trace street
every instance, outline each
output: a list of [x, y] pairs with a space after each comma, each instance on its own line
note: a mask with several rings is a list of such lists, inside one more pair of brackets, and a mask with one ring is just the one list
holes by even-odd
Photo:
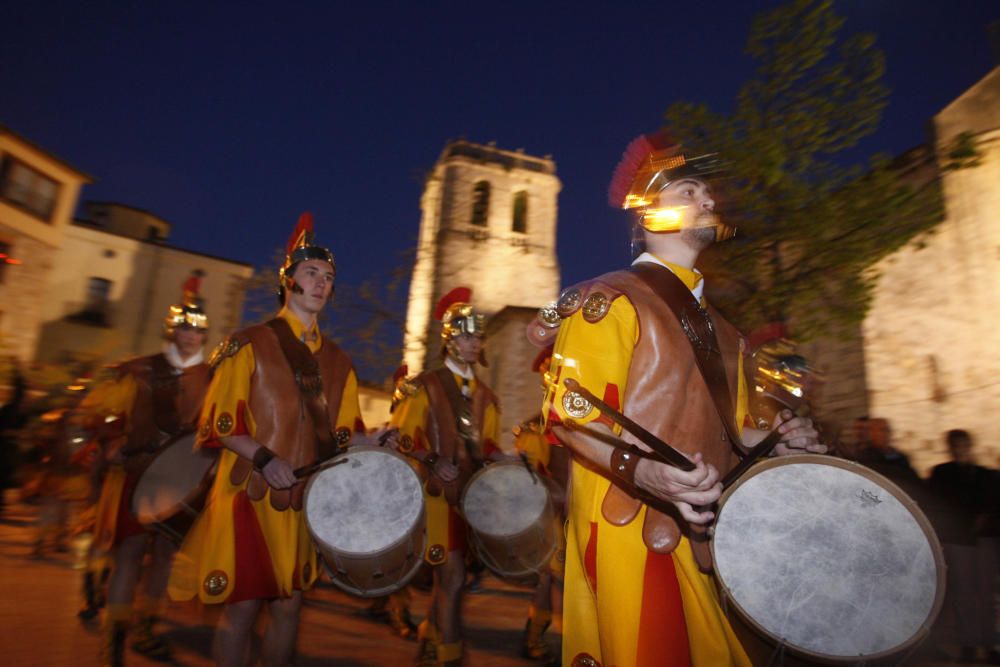
[[[75, 569], [73, 553], [47, 553], [43, 559], [31, 559], [38, 507], [14, 501], [0, 518], [0, 585], [4, 601], [0, 608], [0, 643], [4, 648], [3, 664], [22, 667], [96, 664], [100, 639], [99, 622], [82, 623], [75, 615], [81, 604], [81, 570]], [[358, 666], [408, 665], [414, 661], [417, 643], [396, 637], [386, 625], [367, 617], [368, 601], [350, 597], [326, 583], [310, 591], [303, 609], [295, 664], [304, 667], [323, 665]], [[483, 578], [483, 591], [465, 596], [466, 664], [485, 667], [505, 667], [535, 664], [520, 657], [520, 642], [529, 603], [530, 591], [509, 586], [489, 576]], [[211, 641], [218, 611], [195, 603], [170, 603], [158, 629], [169, 639], [175, 655], [171, 664], [195, 667], [215, 664], [211, 655]], [[412, 612], [417, 622], [423, 617], [429, 597], [426, 592], [414, 590]], [[128, 650], [125, 662], [135, 666], [162, 665]], [[556, 646], [559, 638], [550, 630], [550, 641]]]

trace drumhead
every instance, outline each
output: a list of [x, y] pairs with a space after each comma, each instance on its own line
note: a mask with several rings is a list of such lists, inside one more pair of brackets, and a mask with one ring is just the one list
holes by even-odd
[[420, 520], [423, 508], [423, 495], [419, 478], [407, 461], [400, 456], [382, 448], [363, 446], [351, 448], [339, 458], [347, 458], [347, 463], [324, 469], [311, 478], [305, 492], [304, 510], [308, 528], [316, 541], [338, 552], [355, 555], [365, 555], [380, 552], [409, 535], [415, 523]]
[[468, 484], [461, 501], [462, 510], [467, 522], [475, 531], [496, 536], [516, 535], [533, 526], [548, 504], [547, 488], [538, 477], [532, 476], [520, 462], [503, 462], [490, 465], [477, 473]]
[[216, 459], [214, 453], [202, 449], [194, 450], [195, 433], [188, 433], [177, 437], [163, 445], [149, 465], [140, 474], [133, 493], [131, 503], [133, 512], [140, 524], [149, 525], [166, 519], [177, 513], [185, 501], [199, 488]]
[[944, 568], [942, 552], [931, 526], [914, 502], [890, 481], [860, 465], [831, 457], [803, 455], [777, 458], [757, 465], [722, 495], [712, 541], [716, 574], [724, 593], [751, 624], [770, 637], [802, 655], [832, 660], [874, 659], [899, 652], [925, 636], [942, 605]]

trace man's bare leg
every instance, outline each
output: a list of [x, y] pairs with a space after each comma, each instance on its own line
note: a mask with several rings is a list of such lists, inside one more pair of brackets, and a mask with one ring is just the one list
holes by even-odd
[[246, 600], [225, 605], [218, 627], [215, 634], [214, 649], [217, 664], [221, 667], [243, 667], [247, 664], [250, 645], [250, 636], [261, 602], [260, 600]]
[[302, 598], [302, 591], [294, 591], [291, 597], [287, 598], [274, 600], [269, 603], [270, 623], [263, 640], [261, 655], [261, 662], [264, 667], [285, 667], [290, 664], [295, 650]]

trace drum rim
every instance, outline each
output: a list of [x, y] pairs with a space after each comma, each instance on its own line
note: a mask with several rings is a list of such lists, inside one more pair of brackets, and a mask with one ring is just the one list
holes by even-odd
[[136, 475], [136, 481], [129, 494], [128, 503], [129, 511], [142, 526], [150, 528], [175, 516], [199, 496], [206, 492], [213, 482], [218, 457], [209, 455], [205, 458], [209, 463], [199, 483], [192, 489], [176, 504], [172, 506], [170, 512], [163, 510], [142, 518], [136, 511], [135, 504], [135, 495], [139, 488], [142, 477], [159, 457], [184, 438], [190, 437], [192, 441], [192, 452], [197, 436], [197, 431], [189, 430], [177, 434], [169, 438], [157, 448], [149, 462]]
[[[419, 475], [412, 467], [406, 457], [391, 449], [376, 445], [356, 445], [348, 448], [345, 452], [329, 460], [331, 464], [353, 454], [361, 452], [375, 451], [389, 455], [402, 461], [413, 473], [418, 482], [421, 491], [420, 500], [420, 508], [415, 521], [415, 525], [424, 525], [422, 532], [426, 533], [426, 521], [423, 495], [423, 485]], [[333, 548], [324, 540], [320, 540], [314, 532], [310, 524], [307, 506], [311, 488], [320, 475], [328, 468], [324, 468], [310, 475], [303, 492], [302, 519], [305, 523], [307, 531], [315, 546], [321, 544], [326, 548], [350, 558], [365, 557], [373, 552], [356, 552]], [[374, 552], [375, 555], [393, 550], [406, 540], [405, 536]]]
[[[798, 655], [830, 664], [838, 664], [856, 662], [860, 659], [874, 661], [907, 652], [924, 640], [929, 633], [940, 612], [944, 599], [946, 580], [946, 569], [943, 550], [930, 522], [914, 500], [892, 481], [860, 463], [827, 455], [813, 454], [795, 454], [768, 459], [753, 466], [724, 491], [718, 502], [715, 520], [712, 525], [712, 538], [709, 543], [713, 566], [713, 576], [728, 605], [732, 606], [754, 631], [771, 641], [780, 643], [788, 650]], [[784, 641], [761, 626], [751, 615], [746, 612], [732, 594], [715, 565], [717, 561], [715, 550], [714, 529], [725, 508], [726, 502], [746, 481], [773, 468], [802, 463], [810, 463], [840, 468], [857, 474], [875, 482], [891, 493], [911, 514], [927, 539], [935, 564], [936, 583], [935, 596], [928, 615], [917, 632], [904, 642], [891, 649], [877, 653], [851, 656], [837, 656], [815, 652]]]

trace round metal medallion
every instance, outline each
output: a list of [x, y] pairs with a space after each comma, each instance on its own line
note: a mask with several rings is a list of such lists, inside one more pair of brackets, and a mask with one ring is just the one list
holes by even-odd
[[556, 303], [553, 302], [539, 309], [537, 318], [544, 328], [555, 328], [559, 326], [561, 322], [561, 318]]
[[402, 435], [399, 442], [399, 451], [406, 453], [412, 452], [414, 446], [413, 439], [410, 435]]
[[610, 306], [610, 302], [607, 296], [600, 292], [593, 292], [585, 300], [582, 307], [584, 319], [592, 323], [598, 321], [606, 315]]
[[600, 663], [590, 655], [586, 653], [578, 653], [573, 659], [570, 667], [601, 667]]
[[233, 429], [234, 425], [233, 417], [227, 412], [223, 412], [218, 416], [216, 423], [216, 429], [220, 435], [226, 435]]
[[583, 418], [590, 414], [593, 409], [593, 405], [579, 394], [572, 391], [567, 391], [564, 395], [562, 401], [563, 408], [568, 415], [577, 419]]
[[212, 570], [206, 577], [203, 585], [206, 592], [211, 596], [216, 596], [222, 594], [226, 589], [228, 585], [228, 576], [221, 570]]
[[434, 565], [444, 562], [445, 556], [445, 550], [442, 544], [435, 544], [428, 549], [428, 560]]
[[334, 434], [336, 443], [339, 445], [344, 445], [350, 440], [351, 436], [351, 431], [346, 427], [337, 428]]
[[573, 313], [579, 307], [582, 296], [580, 290], [576, 288], [572, 288], [563, 292], [557, 303], [557, 312], [562, 317], [567, 317]]

